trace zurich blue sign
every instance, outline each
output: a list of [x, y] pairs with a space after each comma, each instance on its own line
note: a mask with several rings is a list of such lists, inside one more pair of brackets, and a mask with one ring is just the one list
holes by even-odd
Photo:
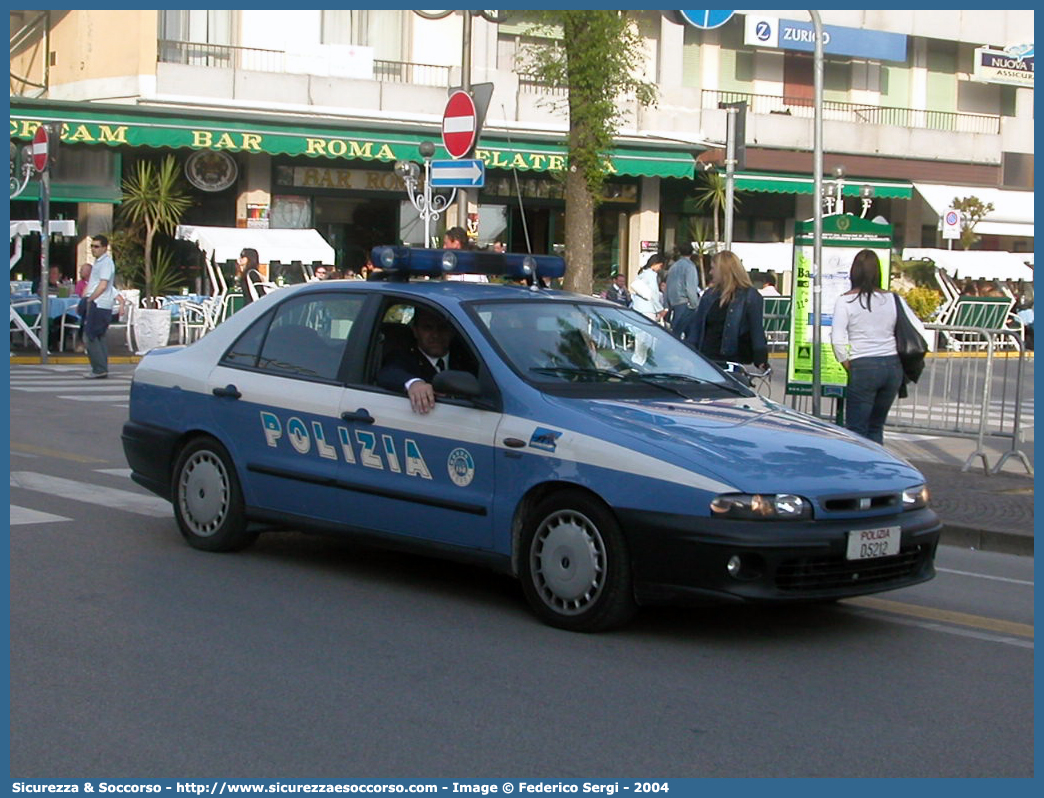
[[688, 24], [701, 29], [711, 29], [719, 27], [729, 20], [735, 12], [731, 10], [680, 10], [679, 13], [685, 22]]
[[[903, 62], [907, 60], [907, 36], [900, 34], [855, 28], [825, 25], [823, 29], [823, 50], [826, 54], [850, 56], [878, 60]], [[814, 27], [811, 23], [748, 14], [745, 18], [745, 44], [754, 46], [811, 52], [815, 49]]]

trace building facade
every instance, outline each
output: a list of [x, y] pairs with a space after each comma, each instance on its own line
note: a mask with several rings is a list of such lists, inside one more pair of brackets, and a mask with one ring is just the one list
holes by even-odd
[[[123, 168], [137, 158], [173, 153], [183, 165], [198, 200], [186, 223], [249, 227], [316, 227], [335, 248], [341, 266], [356, 267], [370, 246], [395, 240], [423, 243], [423, 228], [393, 167], [397, 160], [420, 161], [419, 144], [437, 142], [448, 88], [460, 85], [466, 37], [470, 84], [491, 84], [492, 92], [475, 155], [487, 165], [486, 185], [470, 194], [468, 220], [457, 220], [453, 208], [438, 226], [466, 222], [481, 245], [501, 237], [513, 250], [556, 251], [564, 240], [561, 172], [566, 168], [562, 96], [527, 76], [518, 59], [526, 49], [549, 41], [525, 12], [505, 12], [497, 23], [468, 11], [432, 20], [411, 11], [298, 10], [128, 11], [11, 11], [11, 139], [25, 144], [41, 122], [62, 123], [61, 153], [53, 178], [52, 207], [89, 234], [110, 228]], [[852, 11], [824, 11], [824, 175], [840, 173], [846, 210], [887, 219], [896, 229], [896, 246], [936, 246], [945, 194], [991, 196], [996, 210], [979, 225], [983, 248], [1032, 252], [1033, 198], [1033, 11]], [[635, 271], [649, 251], [691, 235], [710, 212], [698, 202], [703, 173], [724, 162], [726, 103], [746, 102], [745, 161], [736, 177], [735, 241], [777, 242], [791, 239], [795, 221], [812, 217], [813, 82], [811, 28], [806, 11], [740, 11], [716, 30], [695, 29], [674, 12], [629, 11], [645, 42], [644, 78], [658, 85], [659, 101], [651, 108], [623, 99], [625, 118], [609, 160], [610, 176], [596, 219], [596, 271], [618, 264]], [[12, 215], [33, 216], [33, 185], [12, 206]], [[874, 188], [870, 205], [859, 202], [868, 185]]]

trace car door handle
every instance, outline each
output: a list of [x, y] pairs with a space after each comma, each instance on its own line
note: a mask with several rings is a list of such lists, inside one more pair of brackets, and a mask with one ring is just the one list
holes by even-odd
[[513, 448], [521, 448], [526, 446], [526, 442], [522, 440], [517, 438], [510, 437], [504, 439], [503, 442], [505, 446]]
[[220, 397], [226, 397], [236, 399], [241, 398], [242, 395], [235, 385], [229, 384], [223, 388], [217, 387], [212, 390], [213, 395]]
[[375, 421], [374, 417], [364, 408], [360, 408], [353, 412], [346, 411], [340, 415], [343, 421], [350, 422], [357, 422], [367, 424], [373, 424]]

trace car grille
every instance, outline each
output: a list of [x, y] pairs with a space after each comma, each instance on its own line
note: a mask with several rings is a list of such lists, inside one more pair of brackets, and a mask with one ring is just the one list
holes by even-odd
[[929, 552], [929, 547], [921, 545], [902, 550], [898, 555], [870, 560], [850, 561], [840, 556], [805, 558], [787, 560], [777, 567], [775, 579], [777, 588], [782, 591], [800, 591], [842, 589], [860, 586], [881, 584], [913, 577], [922, 569]]

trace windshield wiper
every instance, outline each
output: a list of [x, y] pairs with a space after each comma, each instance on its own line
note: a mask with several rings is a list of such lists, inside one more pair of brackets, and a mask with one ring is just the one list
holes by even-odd
[[686, 382], [713, 386], [743, 397], [750, 395], [739, 388], [733, 386], [704, 378], [675, 373], [661, 372], [653, 373], [635, 373], [628, 375], [627, 379], [654, 385], [688, 398], [686, 394], [676, 388], [673, 388], [664, 383], [675, 382]]
[[625, 378], [617, 372], [605, 369], [572, 367], [564, 366], [550, 366], [548, 367], [531, 367], [529, 371], [544, 374], [569, 377], [595, 378], [621, 380]]

